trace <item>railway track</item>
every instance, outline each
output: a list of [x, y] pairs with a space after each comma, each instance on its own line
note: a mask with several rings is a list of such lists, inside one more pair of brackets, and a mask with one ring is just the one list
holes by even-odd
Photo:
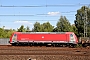
[[66, 54], [60, 53], [0, 53], [0, 55], [61, 55], [74, 56], [90, 56], [90, 55], [84, 53], [80, 54], [68, 54], [64, 53]]
[[90, 56], [90, 50], [89, 52], [90, 48], [74, 48], [60, 47], [37, 47], [23, 46], [15, 46], [7, 45], [4, 45], [0, 46], [0, 55], [66, 55], [79, 56]]
[[41, 46], [43, 47], [37, 46], [31, 46], [33, 47], [27, 46], [15, 46], [7, 45], [3, 45], [1, 46], [0, 47], [0, 59], [5, 60], [28, 60], [26, 59], [30, 58], [38, 60], [67, 60], [65, 59], [70, 60], [68, 59], [73, 60], [71, 59], [76, 60], [81, 60], [79, 59], [84, 60], [90, 60], [89, 56], [90, 58], [90, 47], [88, 48], [75, 48], [61, 47], [49, 47]]

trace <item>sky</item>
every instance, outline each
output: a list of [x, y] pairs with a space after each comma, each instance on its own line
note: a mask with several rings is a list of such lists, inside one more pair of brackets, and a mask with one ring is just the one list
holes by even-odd
[[[22, 25], [26, 26], [24, 27], [29, 26], [30, 28], [31, 29], [32, 29], [35, 22], [38, 22], [42, 24], [42, 23], [49, 22], [54, 26], [56, 26], [56, 25], [60, 18], [60, 16], [66, 16], [66, 17], [72, 25], [73, 23], [74, 25], [75, 15], [76, 14], [78, 9], [79, 9], [83, 6], [86, 5], [87, 7], [89, 3], [90, 5], [90, 0], [0, 0], [0, 27], [6, 26], [4, 27], [7, 29], [16, 29], [20, 27]], [[16, 7], [9, 7], [11, 6], [18, 6]], [[30, 6], [28, 7], [22, 7], [24, 6]], [[5, 7], [6, 6], [8, 7]]]

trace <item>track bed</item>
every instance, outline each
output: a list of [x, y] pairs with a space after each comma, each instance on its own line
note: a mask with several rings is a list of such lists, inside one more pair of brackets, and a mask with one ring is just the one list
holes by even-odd
[[29, 58], [39, 60], [90, 60], [90, 47], [84, 48], [75, 48], [61, 47], [43, 47], [45, 46], [41, 47], [37, 47], [23, 46], [0, 46], [0, 59], [5, 60], [27, 60]]

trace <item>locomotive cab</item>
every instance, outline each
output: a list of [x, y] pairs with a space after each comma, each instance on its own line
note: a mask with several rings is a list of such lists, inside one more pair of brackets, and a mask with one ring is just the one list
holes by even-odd
[[75, 34], [73, 33], [74, 34], [70, 34], [70, 43], [72, 43], [77, 44], [78, 42], [78, 40]]

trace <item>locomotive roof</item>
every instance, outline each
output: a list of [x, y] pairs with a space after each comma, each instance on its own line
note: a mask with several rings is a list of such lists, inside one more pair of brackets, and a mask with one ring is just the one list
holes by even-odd
[[69, 34], [74, 32], [14, 32], [14, 34]]

